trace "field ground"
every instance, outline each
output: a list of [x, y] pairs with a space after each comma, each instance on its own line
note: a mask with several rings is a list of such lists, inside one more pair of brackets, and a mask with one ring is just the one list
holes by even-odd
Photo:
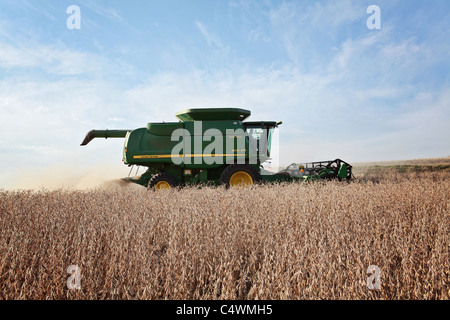
[[[0, 299], [450, 299], [449, 279], [450, 217], [449, 211], [450, 169], [435, 167], [446, 163], [421, 163], [419, 168], [354, 166], [358, 181], [353, 183], [328, 182], [258, 186], [248, 190], [225, 190], [221, 188], [187, 188], [180, 191], [149, 192], [142, 188], [111, 187], [88, 190], [34, 190], [0, 191]], [[81, 289], [67, 289], [67, 267], [77, 265], [80, 271]], [[367, 268], [373, 264], [379, 271], [380, 290], [369, 290]]]
[[420, 159], [411, 160], [389, 161], [376, 162], [356, 163], [352, 164], [354, 168], [354, 174], [359, 177], [376, 176], [381, 176], [385, 175], [388, 170], [393, 171], [401, 173], [410, 172], [444, 171], [450, 171], [450, 157], [446, 157], [442, 158]]
[[394, 166], [413, 165], [418, 166], [423, 165], [427, 166], [432, 165], [450, 165], [450, 156], [448, 157], [437, 158], [421, 159], [404, 160], [390, 161], [369, 162], [359, 163], [352, 164], [358, 167], [362, 166], [366, 167], [375, 166]]

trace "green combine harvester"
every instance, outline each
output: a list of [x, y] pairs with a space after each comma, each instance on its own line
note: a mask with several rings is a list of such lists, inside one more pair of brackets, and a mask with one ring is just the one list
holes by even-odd
[[123, 163], [129, 166], [141, 166], [148, 169], [140, 176], [124, 178], [124, 180], [142, 185], [150, 190], [167, 189], [179, 186], [206, 183], [229, 186], [250, 186], [263, 182], [310, 181], [325, 179], [352, 180], [352, 166], [339, 159], [328, 161], [305, 163], [294, 163], [278, 173], [269, 173], [262, 167], [263, 163], [271, 159], [270, 155], [273, 132], [282, 123], [273, 121], [244, 121], [252, 114], [249, 110], [234, 108], [204, 108], [202, 109], [189, 109], [176, 113], [179, 122], [148, 123], [146, 127], [132, 130], [90, 130], [81, 144], [85, 146], [95, 138], [124, 138]]

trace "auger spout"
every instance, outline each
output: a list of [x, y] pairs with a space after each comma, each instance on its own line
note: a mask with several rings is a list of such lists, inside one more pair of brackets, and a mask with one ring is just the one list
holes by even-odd
[[133, 130], [111, 130], [105, 129], [107, 130], [92, 130], [87, 133], [84, 139], [80, 145], [83, 146], [87, 145], [89, 142], [95, 138], [106, 138], [104, 139], [111, 138], [125, 138], [126, 134]]

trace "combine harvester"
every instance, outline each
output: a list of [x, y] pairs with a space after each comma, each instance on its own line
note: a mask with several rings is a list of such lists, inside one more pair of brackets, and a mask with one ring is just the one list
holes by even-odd
[[141, 176], [124, 178], [124, 180], [142, 185], [150, 190], [173, 188], [177, 186], [205, 183], [228, 186], [249, 186], [263, 182], [311, 181], [325, 179], [352, 180], [352, 166], [339, 159], [328, 161], [292, 164], [278, 173], [268, 173], [261, 165], [270, 159], [271, 144], [274, 130], [282, 123], [273, 121], [243, 121], [252, 114], [249, 110], [234, 108], [206, 108], [202, 109], [190, 109], [176, 113], [179, 122], [157, 123], [148, 123], [146, 127], [132, 130], [91, 130], [80, 145], [85, 147], [93, 138], [125, 138], [123, 153], [123, 163], [129, 166], [142, 166], [148, 168]]

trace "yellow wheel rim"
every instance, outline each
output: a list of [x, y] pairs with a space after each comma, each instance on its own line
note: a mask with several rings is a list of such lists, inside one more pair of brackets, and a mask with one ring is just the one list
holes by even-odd
[[238, 171], [232, 175], [229, 181], [229, 185], [232, 187], [249, 187], [253, 185], [253, 180], [251, 176], [247, 173], [243, 171]]
[[170, 189], [170, 184], [168, 182], [164, 181], [161, 181], [157, 182], [155, 186], [155, 190]]

